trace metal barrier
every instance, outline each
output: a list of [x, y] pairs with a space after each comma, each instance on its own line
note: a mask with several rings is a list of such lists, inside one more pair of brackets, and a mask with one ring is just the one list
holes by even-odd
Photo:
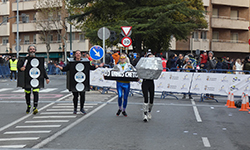
[[228, 73], [241, 72], [250, 74], [250, 71], [244, 70], [236, 70], [222, 69], [213, 69], [209, 70], [209, 73]]
[[179, 72], [177, 71], [184, 72], [182, 71], [187, 72], [208, 72], [208, 70], [204, 69], [192, 69], [178, 68], [172, 68], [168, 70], [171, 71], [175, 71]]

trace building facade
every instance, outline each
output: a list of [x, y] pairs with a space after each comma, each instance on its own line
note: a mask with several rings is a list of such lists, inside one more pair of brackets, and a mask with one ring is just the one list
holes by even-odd
[[[27, 47], [31, 44], [35, 44], [37, 47], [37, 53], [41, 56], [46, 57], [46, 50], [47, 52], [45, 41], [41, 38], [43, 29], [42, 27], [38, 25], [38, 16], [41, 16], [41, 13], [36, 9], [37, 4], [37, 0], [19, 0], [18, 11], [19, 9], [19, 28], [20, 50], [19, 52], [20, 56], [27, 54]], [[16, 0], [0, 0], [0, 23], [2, 23], [0, 26], [0, 54], [15, 54], [16, 52], [17, 23], [17, 17], [16, 19], [17, 11], [17, 4]], [[70, 52], [70, 26], [67, 22], [65, 29], [60, 25], [52, 27], [49, 36], [50, 44], [51, 48], [50, 53], [50, 58], [60, 58], [64, 57], [64, 50], [68, 53]], [[89, 41], [85, 39], [84, 35], [81, 31], [76, 29], [72, 25], [72, 50], [76, 50], [78, 49], [84, 51], [89, 51]], [[48, 19], [57, 17], [58, 20], [61, 21], [65, 14], [61, 11], [56, 13], [50, 13]], [[60, 33], [66, 33], [66, 40], [65, 44]], [[8, 21], [3, 22], [7, 19]]]
[[197, 49], [201, 50], [210, 50], [216, 53], [221, 56], [226, 55], [233, 55], [239, 53], [246, 54], [250, 51], [248, 42], [250, 38], [249, 29], [249, 23], [250, 19], [249, 16], [250, 12], [249, 10], [250, 0], [203, 0], [203, 5], [208, 14], [205, 14], [208, 24], [208, 28], [198, 30], [193, 32], [192, 36], [186, 41], [175, 41], [174, 38], [171, 44], [172, 45], [172, 49], [180, 52], [185, 51], [196, 51]]

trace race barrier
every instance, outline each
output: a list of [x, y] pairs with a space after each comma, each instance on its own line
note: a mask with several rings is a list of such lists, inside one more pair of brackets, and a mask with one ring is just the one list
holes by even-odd
[[[170, 93], [183, 93], [189, 94], [187, 93], [196, 94], [212, 94], [217, 95], [228, 96], [229, 92], [235, 96], [242, 96], [242, 92], [249, 95], [250, 91], [250, 75], [246, 74], [228, 74], [214, 73], [210, 73], [202, 72], [204, 73], [192, 72], [162, 72], [159, 79], [155, 80], [155, 91], [163, 94]], [[90, 72], [90, 85], [94, 86], [103, 87], [107, 89], [112, 88], [116, 88], [116, 81], [110, 80], [104, 80], [103, 74], [106, 70], [112, 68], [99, 68]], [[141, 90], [142, 79], [137, 82], [131, 82], [130, 86], [131, 90]]]

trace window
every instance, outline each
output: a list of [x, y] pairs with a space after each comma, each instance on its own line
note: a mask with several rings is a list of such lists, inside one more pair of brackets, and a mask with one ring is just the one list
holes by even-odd
[[201, 34], [201, 39], [205, 40], [206, 38], [207, 40], [207, 31], [202, 31]]
[[61, 12], [58, 12], [57, 15], [57, 19], [60, 20], [61, 20]]
[[239, 17], [239, 11], [237, 10], [231, 10], [230, 18], [232, 19], [236, 19], [236, 21]]
[[53, 13], [50, 12], [48, 15], [48, 19], [50, 22], [53, 18]]
[[27, 16], [22, 16], [22, 23], [29, 23], [29, 15], [25, 15]]
[[29, 41], [29, 36], [24, 36], [24, 44], [29, 44], [30, 40]]
[[8, 16], [4, 16], [2, 17], [3, 21], [2, 19], [3, 23], [3, 24], [7, 24], [9, 16], [8, 18]]
[[238, 33], [231, 33], [231, 42], [236, 43], [238, 42]]
[[85, 39], [84, 35], [85, 34], [81, 33], [79, 35], [79, 41], [84, 41]]
[[213, 8], [212, 15], [214, 17], [218, 18], [219, 16], [219, 12], [218, 8]]
[[[75, 33], [71, 33], [72, 35], [72, 40], [75, 40]], [[70, 33], [68, 33], [68, 38], [66, 39], [70, 40]]]
[[213, 34], [212, 37], [213, 41], [218, 41], [219, 39], [219, 32], [215, 31], [211, 34]]
[[192, 38], [195, 38], [193, 39], [198, 40], [198, 31], [194, 31], [196, 32], [193, 32]]
[[1, 2], [5, 3], [9, 0], [4, 0]]
[[2, 43], [3, 45], [7, 45], [8, 42], [9, 44], [8, 37], [2, 37]]
[[52, 42], [53, 42], [53, 35], [49, 35], [49, 41]]
[[37, 21], [36, 20], [36, 14], [37, 13], [33, 14], [33, 22]]
[[61, 35], [59, 34], [57, 34], [57, 40], [59, 44], [61, 41]]
[[33, 44], [36, 44], [36, 35], [33, 35]]

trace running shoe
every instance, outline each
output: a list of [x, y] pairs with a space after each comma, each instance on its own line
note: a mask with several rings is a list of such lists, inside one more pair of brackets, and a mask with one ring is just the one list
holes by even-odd
[[28, 114], [30, 111], [31, 105], [27, 105], [26, 113]]
[[82, 112], [85, 116], [86, 113], [84, 109], [81, 109], [80, 112]]
[[127, 113], [124, 111], [121, 113], [126, 117], [127, 117]]
[[119, 116], [122, 110], [118, 109], [117, 113], [115, 114], [118, 116]]
[[38, 109], [35, 107], [33, 107], [33, 113], [34, 115], [38, 113]]

